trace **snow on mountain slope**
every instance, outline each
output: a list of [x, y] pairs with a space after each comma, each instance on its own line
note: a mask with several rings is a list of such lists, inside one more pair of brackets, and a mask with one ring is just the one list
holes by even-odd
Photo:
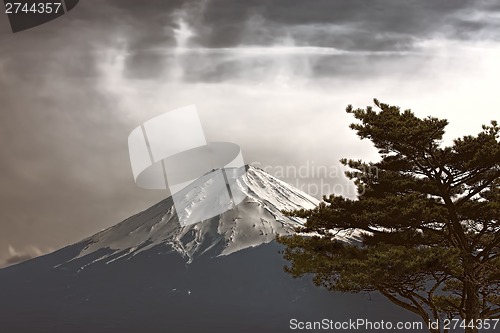
[[249, 166], [247, 171], [236, 180], [237, 188], [246, 198], [240, 204], [215, 217], [199, 223], [182, 227], [178, 221], [178, 214], [195, 214], [200, 198], [204, 200], [218, 196], [217, 192], [211, 193], [210, 181], [205, 180], [179, 193], [192, 203], [182, 212], [176, 212], [171, 198], [166, 199], [146, 210], [85, 240], [87, 245], [77, 258], [80, 258], [101, 249], [108, 249], [108, 253], [94, 261], [104, 260], [109, 263], [115, 260], [125, 259], [161, 244], [169, 245], [190, 261], [196, 256], [210, 249], [214, 249], [218, 255], [226, 255], [242, 249], [255, 246], [272, 241], [276, 236], [293, 232], [293, 228], [303, 223], [302, 219], [286, 217], [280, 211], [315, 207], [319, 201], [257, 168]]

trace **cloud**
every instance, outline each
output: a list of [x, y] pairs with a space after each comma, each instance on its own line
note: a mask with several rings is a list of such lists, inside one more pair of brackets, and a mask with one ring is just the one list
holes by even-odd
[[[2, 217], [0, 227], [0, 246], [12, 243], [22, 247], [34, 242], [43, 248], [50, 247], [57, 248], [79, 240], [105, 227], [104, 223], [114, 224], [161, 199], [163, 194], [157, 192], [137, 191], [130, 173], [127, 145], [128, 132], [137, 124], [129, 123], [128, 116], [115, 106], [117, 101], [109, 99], [101, 80], [101, 64], [105, 62], [106, 52], [101, 52], [103, 45], [114, 45], [113, 31], [101, 32], [102, 25], [92, 26], [64, 20], [41, 26], [39, 31], [17, 34], [1, 34], [2, 45], [9, 44], [9, 51], [0, 54], [0, 99], [2, 103], [0, 114], [0, 141], [5, 142], [0, 147], [0, 207]], [[0, 261], [8, 253], [0, 253]]]
[[19, 263], [38, 257], [47, 253], [41, 250], [37, 247], [32, 245], [27, 247], [22, 250], [16, 250], [12, 245], [8, 245], [8, 256], [0, 266], [1, 267], [5, 267]]
[[[193, 82], [222, 82], [247, 74], [242, 70], [252, 68], [266, 72], [269, 61], [261, 57], [276, 58], [272, 63], [291, 61], [285, 57], [293, 56], [296, 65], [307, 63], [308, 69], [307, 75], [333, 76], [356, 72], [361, 73], [374, 67], [368, 65], [372, 57], [384, 57], [389, 63], [413, 53], [419, 53], [421, 42], [430, 39], [489, 40], [500, 41], [497, 16], [499, 12], [490, 1], [460, 0], [449, 2], [426, 0], [415, 2], [403, 2], [396, 0], [376, 0], [372, 1], [346, 0], [337, 1], [323, 0], [282, 0], [268, 1], [246, 0], [172, 1], [167, 4], [156, 1], [144, 1], [139, 5], [126, 1], [109, 1], [101, 1], [100, 11], [107, 12], [110, 24], [100, 29], [112, 32], [116, 40], [121, 40], [125, 51], [124, 74], [131, 79], [159, 79], [174, 73], [181, 67], [184, 79]], [[96, 19], [87, 12], [89, 23]], [[89, 6], [84, 9], [89, 12], [96, 9]], [[279, 47], [282, 51], [288, 48], [287, 54], [279, 53]], [[352, 71], [361, 66], [362, 70]]]
[[[480, 130], [480, 124], [490, 121], [493, 106], [500, 104], [496, 89], [499, 75], [498, 8], [493, 1], [329, 1], [264, 1], [248, 0], [172, 1], [100, 0], [99, 5], [84, 1], [68, 15], [21, 34], [1, 33], [1, 44], [9, 47], [0, 56], [0, 142], [0, 202], [1, 220], [0, 245], [61, 247], [112, 225], [162, 199], [163, 193], [138, 189], [134, 184], [128, 159], [127, 135], [139, 124], [163, 112], [193, 103], [197, 104], [208, 141], [234, 141], [242, 146], [246, 162], [259, 162], [263, 166], [302, 166], [305, 162], [337, 167], [340, 157], [369, 158], [375, 156], [369, 143], [359, 141], [348, 126], [352, 119], [342, 111], [348, 103], [361, 108], [376, 97], [385, 102], [413, 108], [419, 116], [434, 115], [450, 119], [452, 136]], [[295, 179], [292, 175], [288, 180], [295, 185], [318, 183], [322, 179]], [[332, 183], [343, 182], [338, 179], [328, 179]]]

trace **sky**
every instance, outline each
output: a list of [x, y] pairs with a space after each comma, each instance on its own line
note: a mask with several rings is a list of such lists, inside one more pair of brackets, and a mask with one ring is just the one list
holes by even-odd
[[135, 185], [128, 156], [127, 137], [134, 128], [152, 117], [192, 103], [197, 106], [207, 141], [229, 141], [240, 145], [246, 163], [251, 163], [319, 198], [324, 194], [354, 195], [353, 188], [345, 179], [339, 161], [343, 157], [376, 160], [378, 155], [369, 142], [359, 140], [348, 126], [354, 119], [344, 111], [348, 104], [362, 108], [373, 104], [373, 98], [414, 112], [420, 117], [433, 116], [448, 119], [450, 123], [444, 142], [450, 144], [453, 138], [479, 132], [482, 125], [500, 117], [500, 2], [481, 0], [428, 0], [410, 1], [388, 0], [259, 0], [166, 1], [162, 0], [81, 0], [77, 7], [65, 15], [39, 27], [13, 34], [5, 15], [0, 13], [0, 265], [5, 266], [47, 253], [76, 242], [151, 206], [165, 197], [165, 192], [140, 189]]

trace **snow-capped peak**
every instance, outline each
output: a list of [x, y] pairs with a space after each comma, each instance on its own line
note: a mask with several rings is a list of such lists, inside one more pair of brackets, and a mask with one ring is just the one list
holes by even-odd
[[210, 192], [210, 187], [206, 182], [192, 186], [182, 194], [186, 201], [193, 202], [181, 212], [176, 212], [171, 197], [132, 217], [85, 240], [88, 245], [83, 249], [77, 258], [82, 257], [101, 249], [108, 249], [107, 254], [95, 261], [104, 260], [108, 263], [132, 256], [162, 244], [169, 245], [190, 261], [197, 255], [214, 248], [219, 255], [226, 255], [242, 249], [270, 242], [279, 234], [289, 234], [296, 227], [303, 223], [301, 219], [284, 216], [280, 211], [315, 207], [320, 201], [255, 167], [250, 166], [236, 181], [236, 189], [246, 196], [243, 202], [221, 214], [205, 221], [187, 226], [181, 226], [178, 219], [179, 214], [195, 214], [201, 198], [209, 198], [219, 194]]

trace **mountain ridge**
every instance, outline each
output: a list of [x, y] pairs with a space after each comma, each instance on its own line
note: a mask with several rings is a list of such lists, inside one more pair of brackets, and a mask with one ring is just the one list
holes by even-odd
[[218, 193], [210, 193], [203, 187], [206, 182], [189, 186], [185, 191], [180, 193], [185, 199], [195, 203], [185, 207], [185, 211], [177, 212], [170, 197], [135, 215], [82, 241], [89, 243], [76, 258], [80, 258], [104, 248], [112, 250], [97, 260], [103, 260], [112, 257], [108, 263], [140, 253], [160, 244], [167, 244], [191, 262], [195, 257], [218, 245], [223, 247], [218, 255], [227, 255], [245, 248], [271, 242], [278, 235], [292, 234], [294, 228], [303, 224], [302, 219], [285, 216], [281, 210], [306, 209], [315, 207], [319, 201], [257, 168], [249, 166], [244, 174], [237, 178], [235, 187], [245, 199], [238, 205], [229, 208], [226, 212], [204, 221], [186, 226], [179, 225], [179, 214], [195, 214], [198, 208], [193, 197], [203, 196], [206, 200], [218, 195]]

